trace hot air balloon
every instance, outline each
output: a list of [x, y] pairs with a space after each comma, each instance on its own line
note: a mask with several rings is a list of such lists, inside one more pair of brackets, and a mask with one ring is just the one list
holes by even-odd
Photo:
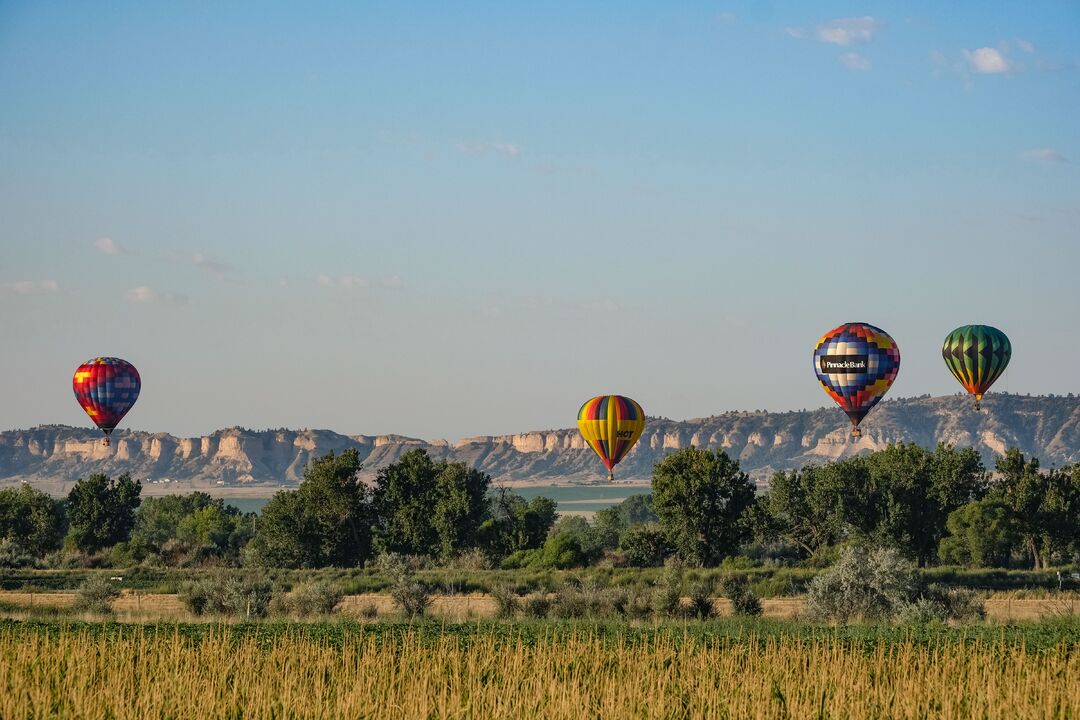
[[644, 411], [638, 403], [627, 397], [616, 395], [602, 395], [590, 399], [581, 406], [578, 415], [578, 427], [584, 439], [596, 453], [607, 468], [609, 481], [614, 481], [613, 469], [625, 456], [636, 443], [644, 430], [645, 418]]
[[141, 386], [141, 378], [135, 367], [123, 359], [108, 357], [98, 357], [81, 364], [73, 376], [73, 389], [78, 403], [104, 433], [103, 445], [110, 445], [109, 436], [137, 400]]
[[970, 325], [956, 328], [946, 337], [943, 345], [942, 354], [948, 368], [953, 375], [975, 399], [975, 411], [979, 410], [982, 397], [1005, 370], [1011, 358], [1011, 344], [1007, 336], [996, 328], [985, 325]]
[[851, 420], [853, 437], [860, 437], [859, 423], [885, 394], [897, 376], [900, 362], [900, 352], [895, 342], [884, 330], [865, 323], [846, 323], [826, 333], [817, 344], [814, 353], [814, 370], [824, 389], [845, 412]]

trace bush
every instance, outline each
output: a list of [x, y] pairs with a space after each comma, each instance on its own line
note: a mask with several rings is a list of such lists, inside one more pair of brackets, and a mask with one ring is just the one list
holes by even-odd
[[726, 598], [731, 602], [733, 614], [737, 616], [750, 616], [754, 617], [762, 615], [762, 606], [759, 598], [751, 588], [745, 575], [726, 576], [721, 582], [721, 590]]
[[301, 584], [293, 588], [292, 592], [284, 597], [284, 604], [288, 611], [299, 617], [305, 617], [331, 614], [344, 597], [344, 593], [339, 586], [326, 581], [316, 581]]
[[369, 602], [362, 605], [358, 608], [358, 614], [363, 619], [372, 620], [376, 618], [378, 613], [376, 604], [373, 602]]
[[505, 585], [497, 585], [490, 590], [496, 604], [496, 611], [495, 616], [498, 618], [510, 618], [514, 616], [518, 609], [519, 601], [518, 597], [511, 588]]
[[267, 579], [249, 579], [233, 574], [221, 574], [182, 584], [179, 592], [180, 599], [194, 615], [216, 615], [254, 617], [265, 617], [276, 597], [272, 583]]
[[398, 576], [394, 581], [390, 589], [390, 593], [396, 606], [401, 613], [410, 618], [420, 617], [424, 615], [429, 606], [431, 601], [429, 589], [409, 572]]
[[811, 619], [844, 622], [855, 620], [890, 620], [920, 595], [920, 583], [916, 567], [893, 548], [870, 550], [850, 547], [844, 549], [836, 563], [811, 581], [806, 601], [806, 612]]
[[630, 526], [620, 535], [619, 546], [623, 552], [625, 561], [628, 565], [636, 567], [653, 567], [662, 565], [666, 557], [671, 553], [671, 549], [659, 525], [654, 522]]
[[628, 592], [627, 599], [625, 606], [624, 615], [628, 620], [643, 620], [649, 618], [652, 613], [652, 605], [649, 593], [635, 588]]
[[83, 582], [76, 591], [73, 609], [78, 612], [89, 612], [103, 614], [111, 614], [111, 601], [120, 595], [120, 590], [114, 583], [104, 576], [98, 575], [90, 578]]
[[689, 613], [693, 616], [701, 620], [709, 619], [715, 616], [716, 612], [714, 601], [712, 596], [713, 590], [713, 583], [707, 580], [703, 580], [693, 584], [690, 589], [690, 600]]
[[552, 603], [546, 593], [536, 593], [528, 596], [524, 599], [523, 606], [524, 613], [528, 616], [534, 618], [545, 618], [551, 613]]
[[35, 563], [35, 558], [12, 539], [8, 538], [0, 538], [0, 568], [14, 568], [33, 567]]
[[681, 600], [682, 586], [682, 569], [679, 563], [669, 563], [655, 586], [652, 609], [657, 615], [665, 617], [680, 617], [684, 614]]

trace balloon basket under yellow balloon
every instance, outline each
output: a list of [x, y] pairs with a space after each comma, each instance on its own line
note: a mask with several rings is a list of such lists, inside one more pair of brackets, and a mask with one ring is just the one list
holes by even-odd
[[102, 445], [107, 447], [111, 445], [110, 440], [107, 436], [103, 438]]

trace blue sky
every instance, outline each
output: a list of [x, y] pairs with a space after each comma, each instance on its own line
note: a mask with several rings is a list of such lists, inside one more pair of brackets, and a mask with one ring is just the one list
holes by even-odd
[[449, 438], [571, 426], [581, 401], [612, 391], [635, 397], [650, 414], [683, 419], [734, 409], [794, 409], [828, 404], [810, 368], [813, 345], [825, 331], [845, 321], [868, 321], [889, 331], [901, 346], [902, 366], [891, 397], [957, 391], [940, 358], [941, 340], [955, 325], [993, 323], [1013, 338], [1014, 361], [995, 389], [1036, 393], [1080, 392], [1074, 369], [1080, 350], [1080, 7], [1074, 3], [536, 3], [158, 3], [0, 2], [0, 360], [5, 368], [0, 429], [50, 422], [88, 424], [70, 392], [70, 374], [86, 357], [124, 356], [140, 368], [145, 386], [127, 426], [190, 435], [230, 425], [310, 427]]

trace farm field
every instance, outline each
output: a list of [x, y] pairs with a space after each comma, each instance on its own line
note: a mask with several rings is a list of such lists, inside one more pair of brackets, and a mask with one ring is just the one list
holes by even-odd
[[0, 621], [0, 717], [358, 717], [443, 718], [466, 717], [525, 718], [635, 717], [640, 718], [738, 717], [743, 718], [829, 717], [866, 718], [1068, 718], [1080, 713], [1080, 666], [1077, 623], [942, 629], [931, 632], [882, 627], [825, 628], [771, 621], [718, 621], [693, 625], [628, 626], [581, 623], [358, 624], [140, 625]]

